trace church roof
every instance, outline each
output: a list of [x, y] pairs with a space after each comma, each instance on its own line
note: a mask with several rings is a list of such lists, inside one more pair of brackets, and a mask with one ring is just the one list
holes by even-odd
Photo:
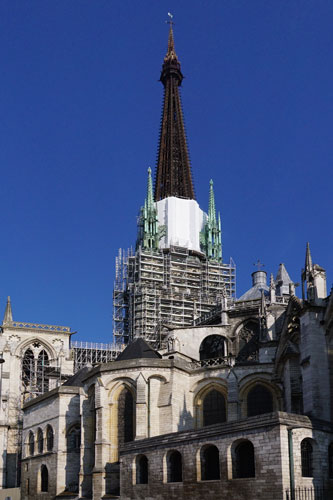
[[156, 351], [152, 349], [146, 341], [141, 338], [138, 338], [128, 344], [126, 348], [117, 357], [116, 361], [120, 361], [133, 359], [152, 358], [161, 358], [160, 354]]
[[89, 371], [91, 370], [92, 366], [85, 366], [79, 370], [72, 376], [62, 385], [67, 386], [73, 386], [80, 387], [84, 386], [83, 381], [86, 377]]
[[269, 288], [266, 282], [266, 272], [260, 270], [253, 273], [252, 274], [253, 286], [238, 299], [239, 301], [252, 300], [261, 299], [263, 291], [265, 297], [269, 295]]
[[179, 87], [183, 79], [181, 71], [180, 63], [175, 51], [172, 24], [170, 22], [170, 27], [167, 53], [164, 59], [160, 79], [165, 89], [160, 134], [158, 158], [155, 179], [155, 202], [169, 197], [178, 197], [188, 199], [195, 199], [190, 163], [185, 130]]

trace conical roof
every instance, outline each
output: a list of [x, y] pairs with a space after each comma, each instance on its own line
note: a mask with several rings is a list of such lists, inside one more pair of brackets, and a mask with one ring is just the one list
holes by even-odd
[[292, 281], [283, 263], [282, 262], [279, 266], [279, 267], [276, 278], [276, 284], [278, 284], [282, 281], [283, 285], [290, 285], [288, 284], [293, 282]]
[[13, 322], [13, 318], [11, 305], [11, 301], [9, 296], [8, 295], [7, 302], [5, 312], [4, 314], [3, 325], [9, 325]]
[[161, 123], [158, 157], [155, 178], [155, 202], [170, 197], [176, 197], [188, 199], [195, 199], [194, 189], [186, 137], [180, 94], [179, 87], [183, 79], [181, 71], [180, 63], [176, 54], [174, 44], [173, 31], [171, 22], [170, 27], [167, 53], [164, 59], [160, 79], [164, 87], [164, 99]]
[[137, 338], [130, 343], [117, 357], [116, 361], [120, 361], [133, 359], [152, 358], [160, 359], [161, 357], [159, 353], [151, 348], [147, 342], [141, 338]]

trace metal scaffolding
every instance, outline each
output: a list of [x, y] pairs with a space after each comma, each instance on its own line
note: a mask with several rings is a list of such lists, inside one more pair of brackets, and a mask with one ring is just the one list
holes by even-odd
[[100, 363], [104, 363], [114, 361], [120, 352], [124, 349], [124, 345], [120, 343], [108, 343], [110, 344], [102, 343], [93, 343], [89, 342], [71, 341], [71, 349], [74, 362], [74, 373], [86, 366], [93, 366]]
[[155, 348], [159, 347], [167, 328], [193, 325], [197, 318], [208, 313], [220, 303], [223, 297], [234, 298], [235, 294], [236, 267], [231, 258], [228, 264], [209, 259], [202, 253], [179, 247], [173, 246], [169, 249], [157, 250], [143, 250], [139, 247], [134, 256], [120, 251], [116, 260], [116, 277], [114, 291], [114, 335], [115, 341], [125, 343], [137, 337], [143, 337], [152, 344]]

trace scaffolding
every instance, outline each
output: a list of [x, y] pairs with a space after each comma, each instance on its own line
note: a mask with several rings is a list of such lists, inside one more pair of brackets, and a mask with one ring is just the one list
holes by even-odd
[[120, 343], [95, 343], [89, 342], [71, 341], [71, 347], [74, 364], [74, 373], [86, 366], [93, 366], [97, 364], [114, 361], [119, 354], [124, 349], [124, 345]]
[[193, 325], [198, 317], [208, 313], [221, 303], [222, 297], [234, 298], [236, 294], [235, 286], [236, 276], [236, 268], [232, 258], [228, 264], [209, 259], [202, 253], [172, 245], [170, 249], [150, 250], [143, 250], [140, 246], [134, 255], [120, 250], [116, 262], [116, 276], [114, 292], [114, 338], [116, 342], [126, 343], [137, 337], [142, 337], [151, 343], [155, 348], [159, 347], [166, 333], [170, 327], [184, 327]]

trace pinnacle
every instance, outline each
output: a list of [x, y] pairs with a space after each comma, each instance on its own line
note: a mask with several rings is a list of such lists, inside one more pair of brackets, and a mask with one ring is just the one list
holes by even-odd
[[13, 318], [11, 304], [10, 296], [8, 296], [7, 301], [4, 317], [3, 322], [4, 325], [8, 325], [12, 323], [13, 322]]

